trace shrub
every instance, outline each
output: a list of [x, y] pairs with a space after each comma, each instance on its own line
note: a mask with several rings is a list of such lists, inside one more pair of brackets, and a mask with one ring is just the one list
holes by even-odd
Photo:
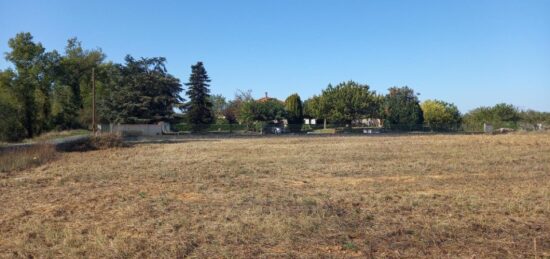
[[116, 134], [102, 134], [100, 135], [94, 135], [79, 141], [73, 142], [75, 143], [70, 143], [63, 148], [64, 151], [79, 151], [81, 152], [93, 150], [99, 150], [111, 148], [122, 147], [126, 147], [128, 146], [123, 140], [121, 136]]

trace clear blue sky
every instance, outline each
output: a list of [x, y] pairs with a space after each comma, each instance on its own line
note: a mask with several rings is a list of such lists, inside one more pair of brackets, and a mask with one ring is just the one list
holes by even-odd
[[[464, 112], [476, 107], [492, 105], [499, 102], [509, 102], [519, 107], [550, 111], [550, 0], [435, 0], [326, 1], [322, 0], [179, 1], [52, 1], [0, 0], [0, 53], [8, 51], [7, 40], [19, 32], [28, 31], [49, 50], [63, 50], [68, 37], [78, 36], [86, 48], [101, 48], [107, 55], [108, 60], [122, 62], [126, 53], [138, 57], [164, 56], [168, 59], [168, 71], [186, 82], [190, 71], [190, 65], [198, 61], [203, 61], [212, 79], [212, 92], [232, 97], [237, 89], [252, 89], [255, 96], [260, 97], [266, 91], [272, 96], [282, 99], [296, 91], [304, 99], [318, 93], [329, 83], [333, 84], [351, 79], [369, 85], [378, 92], [386, 93], [388, 87], [407, 85], [421, 93], [421, 99], [436, 98], [455, 103]], [[0, 68], [5, 68], [10, 65], [2, 58]]]

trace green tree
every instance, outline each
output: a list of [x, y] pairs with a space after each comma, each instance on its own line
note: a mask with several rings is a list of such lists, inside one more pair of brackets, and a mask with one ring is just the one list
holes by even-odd
[[519, 122], [521, 118], [519, 112], [517, 108], [510, 104], [501, 103], [491, 107], [480, 107], [473, 110], [469, 112], [464, 116], [463, 121], [464, 121], [463, 125], [465, 130], [472, 131], [479, 131], [483, 130], [483, 124], [485, 123], [492, 124], [494, 128], [517, 128]]
[[255, 101], [253, 100], [248, 100], [243, 102], [239, 105], [239, 108], [237, 117], [240, 122], [241, 123], [246, 125], [249, 130], [255, 120], [257, 111], [257, 105]]
[[521, 118], [518, 109], [514, 106], [510, 104], [500, 103], [492, 107], [492, 112], [495, 119], [498, 120], [505, 122], [510, 123], [511, 127], [515, 127], [517, 123]]
[[[179, 95], [182, 89], [179, 80], [167, 72], [165, 65], [166, 59], [162, 57], [150, 58], [143, 58], [136, 60], [132, 57], [128, 55], [125, 59], [126, 62], [124, 66], [120, 66], [120, 84], [109, 90], [108, 96], [102, 102], [100, 112], [103, 119], [111, 122], [120, 123], [152, 123], [162, 121], [173, 121], [175, 113], [174, 110], [183, 100]], [[117, 75], [113, 70], [109, 72]]]
[[231, 104], [236, 120], [240, 123], [246, 124], [246, 120], [242, 114], [241, 113], [243, 104], [247, 102], [252, 102], [255, 100], [252, 96], [252, 91], [250, 90], [243, 91], [238, 89], [235, 94], [234, 98], [231, 102]]
[[[96, 103], [98, 111], [96, 115], [99, 122], [106, 123], [110, 121], [106, 118], [102, 118], [100, 110], [107, 108], [103, 105], [108, 101], [118, 87], [123, 84], [123, 77], [122, 75], [123, 65], [117, 64], [110, 62], [99, 64], [95, 71], [96, 85]], [[81, 121], [88, 122], [92, 121], [91, 114], [91, 109], [85, 109], [85, 113], [81, 113]], [[174, 83], [178, 83], [180, 80], [173, 80], [171, 76], [167, 75], [159, 77], [163, 80], [159, 81], [166, 81], [172, 84], [172, 87], [176, 88]], [[175, 108], [179, 105], [181, 100], [173, 100], [172, 104]], [[173, 89], [172, 91], [180, 91], [182, 90]], [[169, 115], [169, 121], [173, 115]], [[91, 103], [91, 97], [86, 97], [85, 99], [90, 98]], [[165, 96], [165, 93], [161, 94]]]
[[0, 141], [15, 141], [20, 140], [24, 137], [23, 133], [24, 129], [18, 117], [19, 111], [20, 113], [20, 108], [14, 98], [4, 89], [0, 89]]
[[296, 93], [289, 96], [285, 101], [285, 106], [287, 118], [289, 129], [293, 132], [300, 132], [304, 121], [303, 111], [303, 107], [301, 99], [299, 95]]
[[204, 67], [202, 62], [197, 62], [197, 64], [191, 66], [192, 71], [188, 83], [184, 84], [189, 87], [186, 93], [189, 98], [189, 102], [186, 106], [187, 112], [187, 117], [189, 122], [192, 126], [192, 130], [196, 132], [207, 128], [214, 120], [212, 110], [213, 105], [210, 99], [209, 91], [210, 93], [209, 84], [210, 80]]
[[327, 103], [322, 95], [314, 95], [314, 96], [305, 101], [303, 107], [304, 105], [304, 116], [310, 118], [314, 118], [318, 120], [322, 119], [323, 121], [324, 127], [326, 130], [326, 121], [328, 114], [328, 107]]
[[45, 52], [41, 57], [37, 65], [38, 77], [37, 91], [35, 91], [35, 98], [37, 105], [37, 118], [38, 124], [45, 130], [50, 130], [53, 126], [53, 115], [52, 111], [53, 95], [53, 90], [59, 77], [59, 70], [60, 64], [59, 64], [61, 57], [58, 52], [54, 50], [51, 52]]
[[406, 86], [404, 87], [393, 87], [389, 89], [389, 93], [384, 98], [381, 112], [384, 119], [384, 125], [392, 129], [405, 130], [413, 130], [421, 128], [424, 120], [422, 110], [420, 106], [418, 98], [413, 89]]
[[251, 122], [256, 121], [267, 122], [275, 120], [283, 120], [286, 116], [286, 112], [284, 104], [280, 101], [275, 99], [271, 99], [263, 101], [251, 101], [245, 102], [242, 106], [241, 114], [244, 121]]
[[286, 112], [284, 103], [276, 99], [272, 98], [263, 98], [257, 101], [249, 100], [242, 103], [241, 108], [239, 112], [239, 118], [249, 129], [251, 125], [255, 123], [259, 123], [263, 127], [264, 124], [269, 123], [275, 120], [281, 120], [286, 118]]
[[54, 85], [52, 103], [52, 111], [53, 123], [58, 130], [63, 130], [77, 128], [81, 126], [77, 119], [78, 115], [79, 107], [75, 106], [73, 100], [73, 92], [65, 85], [57, 84]]
[[349, 81], [338, 84], [334, 87], [330, 85], [323, 91], [321, 100], [319, 112], [322, 112], [321, 118], [326, 118], [332, 121], [345, 123], [349, 126], [351, 126], [352, 122], [361, 118], [376, 117], [378, 109], [378, 105], [375, 92], [369, 90], [369, 86], [365, 84], [360, 84], [353, 81]]
[[[61, 57], [59, 64], [58, 79], [59, 89], [55, 92], [63, 95], [55, 99], [59, 100], [68, 97], [70, 100], [65, 100], [63, 104], [64, 108], [63, 110], [64, 114], [54, 114], [58, 117], [63, 117], [64, 125], [70, 127], [81, 127], [85, 125], [90, 125], [91, 121], [92, 108], [92, 91], [91, 80], [92, 68], [95, 68], [97, 74], [101, 73], [100, 67], [105, 58], [105, 54], [99, 49], [87, 50], [82, 47], [82, 43], [76, 38], [70, 38], [67, 42], [65, 49], [65, 55]], [[96, 75], [96, 82], [101, 82], [99, 77]]]
[[42, 126], [37, 119], [38, 108], [37, 103], [36, 96], [40, 94], [39, 82], [40, 78], [39, 64], [45, 49], [40, 43], [33, 42], [33, 36], [29, 33], [19, 33], [7, 42], [12, 51], [6, 53], [6, 59], [14, 64], [15, 68], [15, 76], [11, 83], [11, 90], [14, 96], [21, 108], [21, 122], [25, 130], [25, 137], [32, 137], [42, 130]]
[[272, 98], [268, 98], [267, 100], [257, 101], [256, 103], [257, 111], [256, 116], [256, 120], [259, 121], [268, 122], [276, 120], [282, 120], [287, 117], [286, 109], [283, 102], [279, 100]]
[[465, 114], [463, 118], [463, 129], [466, 131], [483, 131], [483, 123], [493, 123], [493, 115], [490, 107], [479, 107], [472, 110]]
[[12, 83], [15, 77], [15, 72], [10, 69], [4, 71], [0, 71], [0, 141], [16, 141], [24, 138], [24, 129], [19, 116], [21, 108], [11, 89]]
[[217, 95], [211, 95], [210, 98], [212, 105], [212, 110], [214, 114], [214, 117], [217, 118], [223, 116], [223, 111], [227, 108], [228, 104], [225, 97], [220, 94], [215, 94]]
[[238, 121], [238, 114], [240, 107], [240, 105], [234, 100], [228, 102], [225, 108], [222, 112], [222, 114], [229, 125], [230, 132], [232, 132], [232, 125], [237, 123]]
[[532, 129], [536, 129], [539, 125], [537, 124], [550, 125], [550, 113], [548, 112], [541, 112], [533, 110], [527, 110], [525, 111], [520, 112], [521, 122], [521, 123], [525, 125], [523, 126]]
[[430, 129], [436, 131], [441, 131], [458, 130], [461, 120], [461, 115], [457, 107], [453, 104], [438, 100], [425, 100], [421, 105], [425, 122]]

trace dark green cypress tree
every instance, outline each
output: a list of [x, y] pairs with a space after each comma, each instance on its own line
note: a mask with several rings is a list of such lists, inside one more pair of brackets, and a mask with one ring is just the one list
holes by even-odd
[[189, 78], [189, 82], [185, 84], [188, 88], [186, 93], [189, 98], [189, 102], [187, 104], [187, 116], [188, 120], [191, 125], [194, 132], [202, 131], [210, 125], [214, 120], [212, 110], [212, 104], [210, 100], [209, 89], [209, 84], [210, 80], [204, 67], [202, 62], [197, 62], [197, 64], [191, 66], [192, 72]]
[[285, 101], [285, 107], [287, 114], [288, 128], [293, 132], [300, 132], [304, 121], [303, 118], [303, 105], [300, 96], [296, 93], [289, 96]]

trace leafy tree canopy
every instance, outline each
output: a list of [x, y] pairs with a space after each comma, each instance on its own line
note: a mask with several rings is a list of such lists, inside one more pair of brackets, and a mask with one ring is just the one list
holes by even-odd
[[255, 121], [266, 122], [277, 120], [281, 120], [286, 118], [286, 112], [285, 108], [284, 103], [276, 99], [272, 98], [267, 98], [262, 100], [254, 101], [247, 101], [242, 104], [240, 114], [240, 118], [243, 122], [247, 123], [251, 123]]
[[[105, 59], [105, 55], [101, 49], [86, 50], [82, 46], [81, 42], [76, 38], [72, 38], [67, 41], [65, 49], [65, 55], [61, 58], [58, 78], [62, 87], [68, 88], [67, 91], [70, 91], [70, 100], [68, 100], [72, 109], [76, 109], [76, 111], [67, 111], [71, 113], [76, 114], [85, 112], [88, 117], [91, 116], [92, 88], [91, 81], [92, 68], [96, 68], [96, 73], [100, 73], [98, 69]], [[96, 77], [96, 80], [101, 82], [100, 77]], [[70, 123], [75, 124], [78, 122], [71, 122]], [[80, 123], [88, 123], [82, 121]]]
[[542, 112], [531, 110], [528, 110], [520, 112], [521, 122], [528, 125], [531, 128], [536, 128], [538, 124], [549, 125], [550, 125], [550, 112]]
[[12, 82], [16, 75], [12, 70], [9, 69], [4, 71], [0, 71], [0, 140], [5, 141], [16, 141], [24, 138], [24, 129], [19, 116], [22, 107], [19, 104], [16, 97], [14, 96], [11, 88]]
[[25, 130], [25, 137], [31, 137], [40, 132], [45, 127], [46, 123], [43, 119], [39, 118], [43, 105], [49, 105], [47, 99], [49, 95], [49, 88], [45, 89], [41, 88], [41, 79], [44, 78], [44, 71], [41, 66], [44, 56], [45, 48], [39, 43], [33, 42], [33, 36], [29, 33], [19, 33], [7, 42], [12, 51], [6, 53], [6, 59], [14, 64], [15, 68], [14, 75], [10, 88], [14, 97], [21, 108], [22, 115], [20, 120]]
[[453, 104], [438, 100], [426, 100], [421, 104], [422, 112], [423, 110], [424, 121], [432, 130], [441, 131], [456, 130], [460, 127], [461, 115], [457, 107]]
[[324, 100], [322, 95], [314, 95], [314, 96], [306, 100], [303, 105], [304, 111], [304, 116], [310, 118], [326, 119], [325, 118], [328, 113], [326, 105], [327, 102]]
[[215, 116], [216, 117], [224, 116], [223, 115], [223, 113], [226, 108], [227, 108], [228, 104], [225, 97], [220, 94], [216, 94], [218, 95], [212, 95], [210, 96], [210, 100], [212, 104], [212, 109]]
[[322, 96], [316, 104], [318, 107], [311, 109], [322, 118], [326, 118], [335, 122], [344, 122], [350, 125], [353, 120], [370, 117], [376, 117], [378, 108], [378, 106], [375, 92], [370, 90], [369, 86], [365, 84], [360, 84], [353, 81], [347, 81], [334, 86], [330, 85], [322, 92]]
[[504, 103], [501, 103], [491, 107], [480, 107], [473, 110], [467, 113], [464, 117], [464, 123], [465, 129], [470, 130], [479, 131], [483, 129], [483, 124], [486, 123], [492, 124], [496, 128], [517, 128], [518, 123], [521, 118], [518, 109], [512, 105]]
[[389, 88], [389, 93], [384, 98], [381, 111], [384, 119], [384, 125], [389, 128], [401, 130], [412, 130], [421, 128], [424, 120], [423, 113], [419, 103], [419, 100], [413, 89], [406, 86], [404, 87], [395, 87]]
[[152, 123], [160, 121], [173, 121], [175, 113], [174, 108], [184, 100], [179, 95], [182, 89], [179, 80], [167, 72], [165, 65], [166, 59], [162, 57], [150, 58], [142, 58], [137, 60], [128, 55], [125, 59], [126, 62], [124, 66], [119, 66], [121, 83], [112, 89], [108, 97], [102, 102], [101, 109], [103, 118], [109, 121], [119, 123]]

